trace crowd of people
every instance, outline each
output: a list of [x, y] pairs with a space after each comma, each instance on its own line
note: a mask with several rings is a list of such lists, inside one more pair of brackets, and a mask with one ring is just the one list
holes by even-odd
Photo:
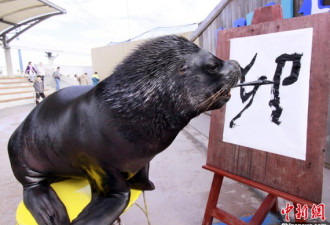
[[[80, 76], [79, 77], [76, 73], [74, 77], [77, 79], [80, 85], [87, 85], [91, 84], [89, 82], [89, 78], [87, 73], [85, 73]], [[98, 84], [100, 80], [99, 79], [98, 74], [96, 71], [92, 76], [91, 80], [93, 85], [97, 85]]]
[[[33, 82], [33, 86], [35, 90], [36, 96], [36, 104], [40, 104], [41, 98], [43, 99], [46, 97], [44, 91], [45, 93], [44, 84], [44, 78], [46, 74], [42, 62], [38, 65], [37, 69], [33, 66], [32, 62], [29, 62], [26, 68], [25, 73], [27, 75], [29, 82]], [[80, 85], [89, 85], [91, 84], [96, 85], [98, 84], [100, 80], [97, 72], [95, 72], [90, 79], [87, 73], [85, 73], [79, 76], [80, 75], [75, 74], [74, 77], [76, 78]], [[61, 85], [61, 78], [62, 76], [61, 71], [61, 67], [57, 67], [57, 69], [52, 73], [52, 77], [53, 77], [56, 83], [56, 90], [59, 90]]]

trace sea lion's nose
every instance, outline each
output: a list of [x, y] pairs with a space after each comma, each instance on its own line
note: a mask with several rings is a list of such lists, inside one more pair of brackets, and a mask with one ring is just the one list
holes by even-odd
[[241, 68], [238, 62], [234, 60], [229, 60], [224, 62], [223, 68], [221, 72], [224, 77], [225, 75], [225, 80], [227, 80], [227, 83], [232, 87], [236, 86], [238, 82], [242, 75]]
[[241, 74], [241, 70], [242, 71], [240, 66], [238, 62], [234, 60], [228, 60], [227, 62], [226, 60], [223, 66], [222, 71], [221, 71], [223, 75], [232, 76], [238, 76], [240, 79]]
[[230, 62], [234, 68], [235, 70], [239, 70], [241, 73], [241, 68], [239, 63], [235, 60], [230, 60], [227, 62]]

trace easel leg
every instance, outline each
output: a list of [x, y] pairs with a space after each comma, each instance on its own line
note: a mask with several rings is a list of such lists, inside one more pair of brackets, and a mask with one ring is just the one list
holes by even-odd
[[279, 213], [278, 200], [277, 196], [274, 204], [272, 208], [271, 209], [272, 212], [276, 214]]
[[214, 173], [214, 175], [212, 183], [207, 204], [203, 221], [202, 225], [211, 225], [213, 220], [212, 214], [212, 210], [215, 208], [216, 208], [223, 180], [223, 176], [222, 176], [218, 174]]
[[249, 224], [253, 225], [257, 225], [262, 224], [262, 223], [271, 209], [272, 211], [275, 206], [276, 208], [277, 201], [277, 197], [269, 193], [262, 203], [255, 214], [251, 220]]

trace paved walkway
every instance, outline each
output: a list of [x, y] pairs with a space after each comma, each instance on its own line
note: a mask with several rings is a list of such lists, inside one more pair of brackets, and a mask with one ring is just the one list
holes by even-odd
[[[206, 161], [206, 153], [210, 119], [209, 115], [203, 114], [195, 119], [180, 133], [176, 139], [168, 149], [155, 157], [151, 163], [150, 174], [150, 178], [155, 184], [156, 190], [146, 193], [151, 225], [196, 225], [201, 224], [212, 179], [212, 174], [202, 168]], [[22, 197], [22, 189], [20, 185], [13, 176], [8, 158], [7, 149], [7, 143], [9, 138], [12, 133], [34, 106], [33, 104], [0, 110], [0, 129], [1, 133], [0, 142], [0, 150], [1, 154], [0, 163], [1, 174], [0, 181], [0, 224], [15, 224], [15, 214], [16, 208]], [[253, 214], [259, 206], [263, 198], [263, 193], [254, 190], [246, 186], [225, 178], [221, 193], [219, 203], [220, 207], [237, 216], [247, 216]], [[122, 216], [122, 220], [125, 225], [140, 225], [147, 224], [146, 218], [138, 207], [134, 206]], [[326, 216], [330, 214], [330, 170], [324, 169], [324, 190], [323, 201], [326, 205]], [[141, 196], [137, 202], [143, 206], [143, 199]], [[280, 207], [285, 205], [284, 200], [280, 200]]]

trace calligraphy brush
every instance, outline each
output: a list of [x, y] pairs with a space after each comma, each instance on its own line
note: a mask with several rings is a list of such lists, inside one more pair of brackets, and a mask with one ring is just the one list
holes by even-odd
[[256, 86], [270, 84], [274, 84], [274, 81], [264, 80], [257, 80], [255, 81], [242, 83], [236, 84], [238, 85], [234, 87], [250, 86]]

